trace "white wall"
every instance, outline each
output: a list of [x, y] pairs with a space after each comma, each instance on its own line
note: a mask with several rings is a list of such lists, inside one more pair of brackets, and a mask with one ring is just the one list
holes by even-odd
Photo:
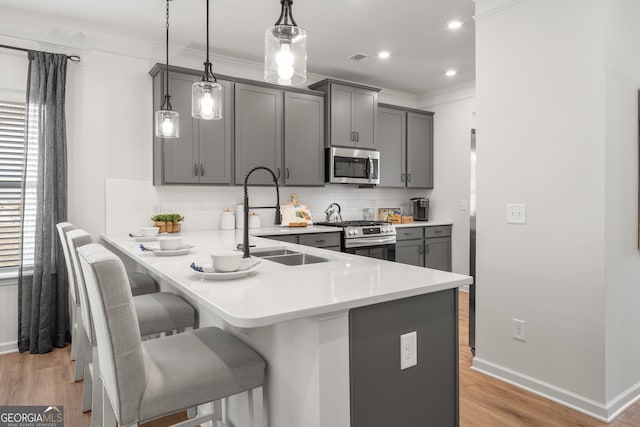
[[[483, 10], [476, 24], [478, 159], [477, 357], [473, 367], [501, 377], [606, 420], [638, 394], [640, 345], [633, 337], [638, 335], [640, 317], [634, 303], [638, 300], [637, 204], [637, 89], [640, 85], [640, 65], [634, 44], [639, 35], [632, 22], [640, 10], [636, 2], [621, 0], [612, 2], [569, 0], [507, 1], [479, 0], [477, 10]], [[527, 203], [527, 225], [505, 224], [505, 204], [514, 202]], [[512, 317], [527, 321], [526, 343], [512, 338]]]
[[618, 0], [607, 3], [606, 16], [606, 141], [605, 162], [606, 196], [605, 200], [606, 214], [605, 288], [606, 295], [606, 400], [611, 401], [630, 387], [635, 387], [636, 394], [640, 383], [640, 339], [640, 311], [637, 306], [640, 299], [640, 254], [638, 250], [638, 90], [640, 86], [640, 57], [637, 52], [637, 42], [640, 38], [640, 28], [636, 22], [640, 12], [640, 4], [633, 0]]
[[430, 208], [437, 216], [454, 220], [453, 234], [452, 261], [452, 270], [457, 273], [468, 274], [469, 270], [469, 210], [470, 172], [470, 152], [471, 130], [474, 126], [473, 117], [475, 110], [475, 92], [472, 88], [461, 94], [457, 91], [448, 93], [421, 97], [419, 101], [420, 108], [434, 112], [434, 156], [437, 160], [434, 165], [434, 188], [431, 193]]

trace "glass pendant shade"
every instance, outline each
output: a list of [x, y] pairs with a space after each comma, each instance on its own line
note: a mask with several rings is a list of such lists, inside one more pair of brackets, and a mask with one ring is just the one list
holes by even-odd
[[179, 138], [180, 134], [179, 123], [179, 114], [177, 111], [161, 109], [155, 112], [155, 136], [163, 138]]
[[306, 72], [307, 54], [306, 45], [307, 35], [306, 31], [297, 26], [289, 25], [277, 25], [266, 30], [265, 39], [265, 48], [264, 77], [267, 82], [283, 85], [297, 85], [306, 82]]
[[206, 81], [200, 81], [192, 84], [192, 115], [194, 118], [208, 120], [217, 120], [222, 118], [222, 86], [216, 82]]

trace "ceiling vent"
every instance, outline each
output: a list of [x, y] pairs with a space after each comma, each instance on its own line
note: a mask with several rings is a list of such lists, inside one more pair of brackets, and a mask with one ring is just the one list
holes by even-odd
[[366, 63], [371, 62], [375, 60], [375, 57], [372, 56], [365, 53], [358, 52], [348, 57], [348, 59], [359, 62]]

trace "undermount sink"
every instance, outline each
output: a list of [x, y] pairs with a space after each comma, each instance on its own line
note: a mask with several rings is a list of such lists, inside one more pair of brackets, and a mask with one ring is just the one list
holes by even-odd
[[319, 263], [328, 261], [328, 259], [308, 254], [298, 252], [286, 249], [275, 249], [271, 250], [255, 251], [251, 255], [271, 261], [290, 266], [295, 266]]

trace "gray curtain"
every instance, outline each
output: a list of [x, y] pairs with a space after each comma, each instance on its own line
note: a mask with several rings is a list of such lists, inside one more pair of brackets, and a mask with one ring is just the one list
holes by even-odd
[[[21, 247], [22, 259], [19, 271], [19, 352], [44, 353], [51, 351], [53, 347], [63, 347], [69, 338], [68, 291], [67, 275], [61, 246], [57, 236], [56, 224], [67, 219], [65, 101], [65, 89], [67, 60], [66, 55], [28, 51], [29, 67], [27, 88], [26, 155], [26, 164], [23, 182], [23, 197], [37, 201], [35, 224], [35, 247], [31, 246], [24, 241], [25, 227], [28, 221], [23, 211], [21, 228], [23, 239]], [[26, 250], [33, 250], [33, 267], [24, 264], [29, 257], [24, 255]]]

